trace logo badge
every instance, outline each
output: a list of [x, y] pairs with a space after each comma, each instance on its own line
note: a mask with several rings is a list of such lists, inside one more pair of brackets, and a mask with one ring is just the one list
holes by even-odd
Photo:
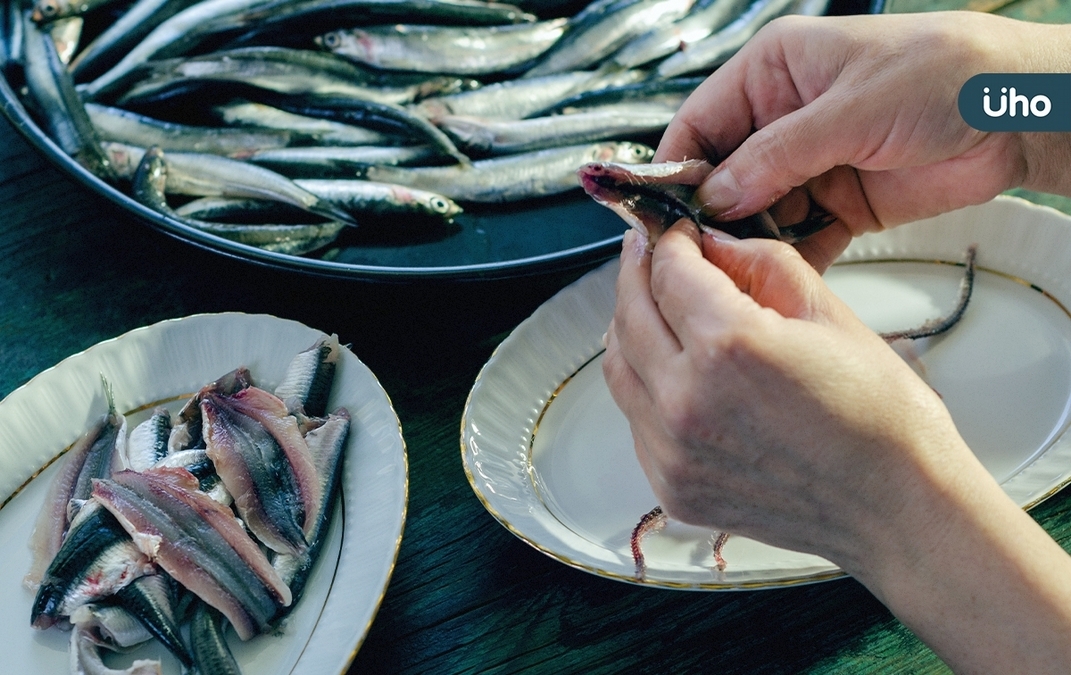
[[1045, 132], [1071, 131], [1071, 74], [1012, 74], [989, 73], [973, 76], [961, 88], [958, 99], [959, 112], [968, 125], [980, 131]]

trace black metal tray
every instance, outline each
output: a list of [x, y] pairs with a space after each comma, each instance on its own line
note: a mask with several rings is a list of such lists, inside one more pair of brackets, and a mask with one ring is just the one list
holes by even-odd
[[[394, 228], [374, 227], [343, 237], [327, 259], [280, 254], [237, 243], [195, 229], [144, 206], [86, 170], [50, 140], [29, 115], [6, 79], [0, 74], [0, 101], [5, 118], [31, 143], [56, 166], [94, 192], [101, 195], [155, 228], [198, 247], [257, 264], [325, 277], [378, 281], [409, 281], [421, 279], [479, 280], [518, 277], [591, 267], [617, 254], [625, 227], [619, 217], [578, 191], [534, 201], [489, 207], [470, 207], [450, 225], [429, 229], [403, 223]], [[830, 15], [881, 13], [884, 0], [831, 0]]]

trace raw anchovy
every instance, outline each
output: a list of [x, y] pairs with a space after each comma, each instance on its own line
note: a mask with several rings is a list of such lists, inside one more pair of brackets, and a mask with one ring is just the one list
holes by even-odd
[[685, 49], [722, 28], [739, 15], [746, 7], [749, 0], [709, 0], [701, 5], [699, 1], [687, 15], [670, 24], [658, 27], [636, 38], [621, 48], [610, 58], [609, 63], [619, 68], [635, 68]]
[[79, 17], [116, 0], [78, 0], [74, 2], [70, 0], [36, 0], [33, 4], [31, 15], [32, 20], [40, 24], [53, 22], [71, 17]]
[[188, 217], [172, 209], [167, 202], [164, 189], [168, 181], [168, 168], [160, 148], [154, 147], [146, 151], [133, 179], [133, 195], [139, 202], [192, 228], [241, 243], [265, 249], [294, 255], [298, 255], [321, 248], [335, 240], [347, 223], [337, 221], [308, 225], [294, 224], [238, 224], [216, 223]]
[[215, 107], [214, 110], [228, 125], [283, 130], [305, 140], [309, 140], [318, 145], [364, 146], [387, 145], [391, 137], [378, 131], [331, 121], [293, 114], [264, 104], [245, 101], [239, 101]]
[[523, 68], [550, 48], [563, 35], [568, 19], [559, 18], [534, 23], [484, 27], [448, 27], [409, 25], [381, 26], [334, 31], [317, 38], [317, 44], [334, 53], [355, 61], [386, 69], [431, 72], [447, 72], [463, 75], [485, 75], [510, 72]]
[[144, 69], [147, 75], [120, 97], [117, 102], [122, 106], [144, 99], [169, 87], [194, 82], [233, 82], [281, 94], [349, 97], [391, 104], [403, 104], [433, 93], [456, 91], [466, 84], [452, 77], [433, 77], [397, 86], [383, 86], [375, 81], [375, 76], [349, 61], [331, 53], [279, 47], [260, 46], [235, 49], [198, 56], [154, 61]]
[[62, 466], [49, 486], [44, 507], [39, 515], [30, 542], [33, 558], [31, 569], [23, 581], [28, 588], [35, 589], [60, 549], [69, 520], [68, 509], [71, 502], [89, 499], [92, 479], [110, 476], [115, 457], [123, 455], [126, 438], [126, 419], [116, 411], [110, 388], [106, 381], [104, 387], [109, 409], [69, 450]]
[[97, 36], [77, 54], [70, 64], [70, 73], [78, 81], [101, 74], [105, 70], [121, 60], [124, 54], [146, 37], [154, 28], [198, 0], [137, 0], [123, 15]]
[[241, 675], [241, 670], [230, 651], [225, 638], [223, 621], [225, 617], [205, 603], [197, 601], [189, 625], [190, 640], [196, 663], [196, 672], [214, 675]]
[[160, 460], [153, 468], [184, 468], [197, 478], [200, 490], [216, 501], [226, 506], [233, 504], [233, 498], [227, 490], [216, 472], [215, 467], [204, 448], [177, 451]]
[[[195, 196], [218, 196], [265, 199], [281, 202], [329, 219], [354, 224], [351, 216], [298, 187], [289, 179], [273, 171], [241, 161], [203, 153], [173, 152], [163, 156], [166, 182], [165, 187], [166, 194], [181, 194]], [[119, 176], [132, 179], [146, 152], [142, 148], [104, 141], [103, 146]]]
[[[441, 157], [441, 153], [427, 145], [409, 146], [353, 146], [297, 147], [260, 151], [244, 159], [250, 162], [277, 170], [289, 176], [318, 177], [352, 177], [366, 165], [411, 165], [431, 162]], [[299, 187], [308, 188], [295, 180]]]
[[94, 99], [121, 82], [132, 71], [154, 57], [158, 58], [164, 50], [177, 43], [189, 41], [195, 42], [198, 29], [211, 24], [214, 20], [249, 9], [268, 0], [203, 0], [179, 12], [160, 24], [122, 58], [117, 64], [88, 84], [85, 88], [85, 94], [90, 99]]
[[80, 606], [72, 612], [69, 618], [71, 624], [88, 629], [86, 633], [86, 638], [99, 645], [115, 650], [127, 649], [152, 639], [152, 635], [138, 619], [121, 607], [107, 604], [88, 603]]
[[584, 190], [597, 202], [611, 209], [632, 226], [646, 235], [649, 249], [653, 247], [662, 233], [680, 218], [688, 218], [700, 227], [723, 231], [739, 238], [768, 238], [795, 243], [831, 224], [836, 218], [812, 206], [812, 212], [800, 223], [780, 228], [766, 212], [733, 221], [716, 221], [690, 202], [696, 187], [711, 170], [711, 165], [701, 160], [651, 165], [647, 172], [633, 171], [632, 167], [611, 163], [592, 163], [581, 168], [578, 173]]
[[61, 149], [92, 172], [104, 179], [111, 179], [111, 169], [107, 160], [100, 151], [98, 139], [82, 103], [50, 37], [39, 29], [28, 17], [23, 22], [25, 58], [25, 74], [28, 90], [43, 114], [47, 133]]
[[135, 660], [129, 668], [122, 670], [112, 669], [105, 665], [99, 651], [99, 648], [92, 637], [90, 628], [85, 626], [76, 626], [71, 632], [69, 648], [70, 675], [161, 675], [161, 665], [159, 661], [141, 659]]
[[705, 38], [688, 45], [687, 49], [668, 57], [657, 66], [654, 76], [663, 79], [696, 72], [709, 72], [726, 61], [740, 49], [760, 28], [770, 21], [782, 15], [794, 12], [799, 0], [755, 0], [751, 6], [739, 17], [720, 30]]
[[112, 594], [138, 577], [153, 572], [153, 567], [112, 515], [95, 501], [90, 500], [80, 511], [55, 558], [49, 566], [39, 587], [31, 611], [31, 624], [38, 629], [47, 628], [82, 604], [93, 602]]
[[611, 86], [580, 92], [558, 101], [546, 108], [531, 113], [528, 117], [538, 117], [576, 111], [581, 109], [623, 103], [657, 103], [679, 109], [685, 100], [706, 77], [697, 77], [624, 83], [618, 86]]
[[501, 120], [522, 119], [548, 107], [576, 92], [635, 81], [645, 78], [647, 74], [640, 71], [629, 71], [606, 76], [586, 71], [574, 71], [538, 77], [505, 80], [464, 92], [427, 98], [411, 105], [410, 109], [434, 122], [443, 117], [451, 115], [463, 115]]
[[649, 104], [632, 104], [603, 107], [574, 113], [530, 118], [523, 120], [496, 122], [467, 117], [444, 117], [437, 124], [471, 154], [509, 154], [604, 140], [643, 137], [661, 133], [673, 118], [678, 108]]
[[246, 525], [263, 543], [274, 551], [302, 555], [307, 547], [306, 535], [314, 523], [320, 508], [320, 489], [307, 444], [300, 433], [297, 422], [281, 400], [267, 392], [251, 387], [228, 397], [208, 393], [201, 402], [208, 453], [228, 490], [234, 496], [236, 509]]
[[174, 595], [171, 578], [162, 572], [141, 577], [114, 594], [112, 601], [139, 621], [148, 632], [158, 640], [187, 667], [193, 667], [193, 658], [182, 639], [174, 607]]
[[61, 63], [68, 64], [78, 46], [81, 36], [84, 23], [84, 19], [79, 16], [71, 16], [54, 22], [48, 26], [49, 35], [52, 40]]
[[362, 177], [370, 180], [400, 184], [439, 193], [461, 202], [507, 202], [559, 193], [579, 187], [576, 172], [578, 167], [593, 161], [609, 161], [639, 163], [648, 162], [653, 155], [653, 149], [642, 144], [623, 142], [607, 142], [562, 147], [477, 161], [468, 166], [428, 167], [407, 168], [379, 166], [368, 167]]
[[[328, 416], [323, 425], [309, 432], [306, 438], [315, 463], [322, 490], [321, 512], [309, 536], [309, 548], [305, 556], [279, 554], [273, 561], [273, 566], [290, 588], [296, 601], [302, 594], [312, 568], [319, 556], [340, 489], [341, 472], [346, 440], [350, 424], [350, 417], [346, 408], [339, 408]], [[285, 607], [281, 613], [289, 611]]]
[[125, 468], [140, 471], [150, 468], [161, 459], [167, 455], [168, 442], [172, 429], [171, 415], [166, 408], [156, 408], [150, 418], [133, 428], [125, 447], [125, 454], [123, 461]]
[[300, 410], [306, 415], [314, 417], [322, 417], [326, 412], [326, 408], [338, 361], [341, 354], [337, 334], [320, 338], [309, 348], [298, 353], [291, 361], [281, 381], [274, 391], [274, 395], [284, 402], [291, 411]]
[[189, 449], [204, 448], [200, 402], [204, 395], [209, 392], [215, 392], [224, 395], [230, 395], [242, 389], [254, 385], [248, 368], [240, 367], [225, 374], [203, 387], [188, 400], [173, 421], [173, 428], [168, 445], [168, 454], [173, 454]]
[[[463, 211], [462, 207], [449, 198], [440, 194], [401, 185], [362, 180], [295, 179], [295, 183], [320, 197], [352, 212], [383, 216], [389, 215], [427, 217], [450, 221]], [[327, 401], [323, 401], [320, 409], [325, 408]]]
[[232, 512], [197, 490], [197, 479], [183, 469], [155, 469], [142, 473], [125, 471], [95, 483], [94, 495], [119, 521], [141, 547], [176, 581], [227, 616], [240, 638], [245, 640], [267, 629], [278, 607], [291, 604], [291, 594]]
[[449, 137], [425, 118], [401, 106], [376, 101], [329, 96], [307, 96], [296, 98], [280, 98], [272, 104], [293, 113], [365, 126], [424, 142], [436, 148], [445, 156], [451, 157], [460, 164], [468, 164], [469, 158], [459, 151]]
[[261, 150], [284, 147], [289, 144], [290, 134], [283, 131], [250, 131], [239, 129], [192, 126], [161, 121], [121, 109], [87, 103], [86, 110], [100, 139], [141, 147], [159, 146], [166, 151], [207, 153], [242, 158]]
[[596, 0], [588, 9], [574, 17], [567, 32], [539, 63], [524, 75], [528, 77], [566, 71], [584, 69], [600, 62], [634, 37], [660, 24], [673, 21], [685, 15], [693, 4], [693, 0]]
[[417, 16], [420, 23], [428, 25], [484, 26], [529, 22], [534, 22], [536, 17], [510, 4], [476, 0], [278, 0], [236, 17], [235, 21], [251, 26], [251, 35], [256, 36], [279, 28], [292, 32], [295, 26], [300, 26], [303, 34], [319, 34], [337, 27], [376, 24], [384, 25], [403, 22], [413, 22]]

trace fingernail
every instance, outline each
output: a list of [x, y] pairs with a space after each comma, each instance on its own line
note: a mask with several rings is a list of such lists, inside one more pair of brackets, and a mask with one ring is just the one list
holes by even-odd
[[720, 230], [709, 227], [703, 227], [702, 231], [704, 235], [721, 242], [740, 242], [739, 238]]
[[732, 211], [738, 204], [740, 200], [740, 186], [731, 172], [723, 167], [719, 167], [714, 170], [697, 190], [695, 196], [699, 201], [703, 211], [715, 217], [727, 215], [731, 215]]
[[604, 332], [601, 339], [601, 343], [604, 349], [608, 346], [608, 332]]
[[648, 241], [646, 233], [634, 228], [630, 228], [625, 234], [623, 240], [623, 249], [630, 252], [632, 258], [639, 261], [647, 252], [647, 245]]

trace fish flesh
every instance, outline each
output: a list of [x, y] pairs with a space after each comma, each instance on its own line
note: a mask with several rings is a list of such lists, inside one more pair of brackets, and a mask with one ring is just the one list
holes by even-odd
[[268, 629], [279, 606], [288, 606], [291, 601], [290, 591], [272, 568], [261, 550], [232, 512], [199, 491], [196, 477], [182, 469], [154, 469], [143, 473], [125, 471], [115, 474], [112, 479], [95, 481], [94, 495], [116, 518], [142, 551], [179, 583], [227, 616], [239, 637], [246, 640]]

